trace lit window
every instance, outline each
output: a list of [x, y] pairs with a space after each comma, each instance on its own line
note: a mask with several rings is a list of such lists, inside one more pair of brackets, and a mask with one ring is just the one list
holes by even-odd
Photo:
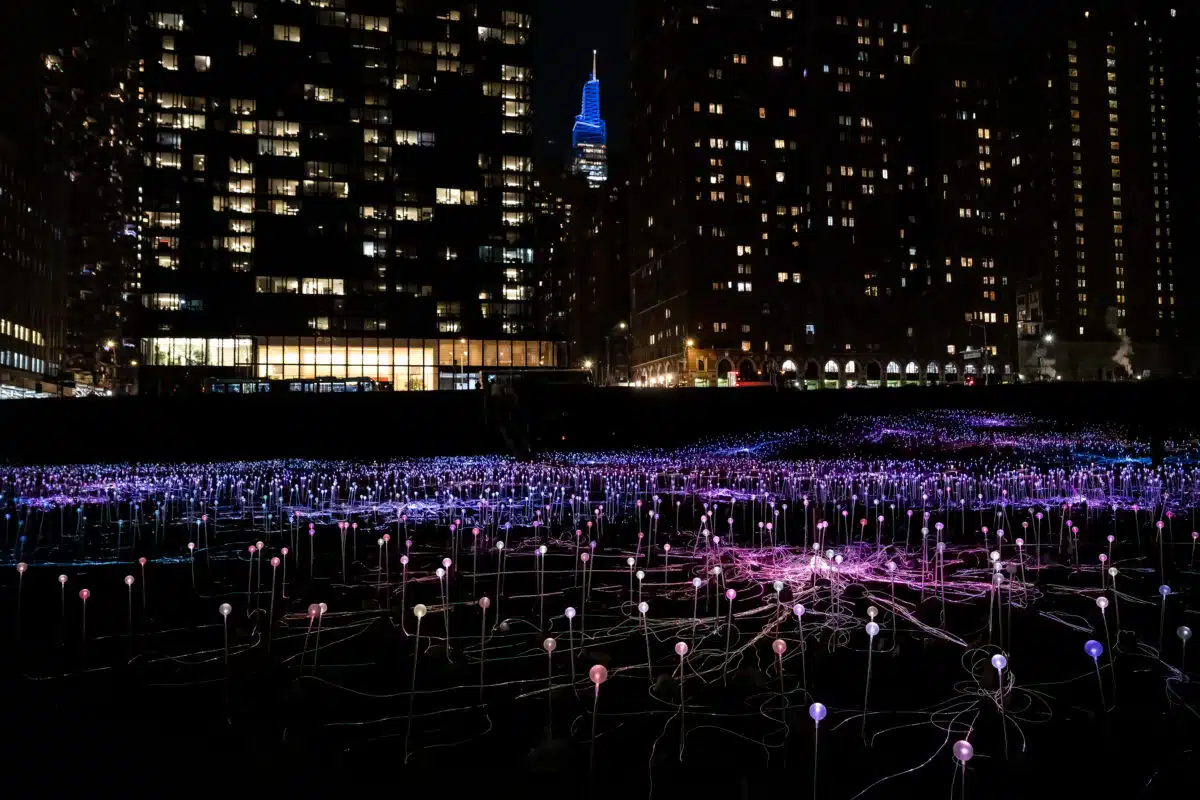
[[773, 56], [772, 61], [772, 66], [778, 68], [783, 67], [784, 63], [784, 60], [782, 56]]

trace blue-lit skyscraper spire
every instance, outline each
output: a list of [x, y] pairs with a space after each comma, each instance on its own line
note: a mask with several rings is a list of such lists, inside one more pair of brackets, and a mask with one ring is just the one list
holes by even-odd
[[600, 114], [600, 83], [598, 79], [596, 65], [597, 52], [593, 50], [593, 70], [583, 89], [581, 113], [576, 117], [572, 133], [572, 142], [575, 152], [575, 163], [574, 168], [577, 173], [585, 175], [590, 186], [597, 187], [607, 181], [607, 169], [606, 146], [607, 138], [606, 125]]

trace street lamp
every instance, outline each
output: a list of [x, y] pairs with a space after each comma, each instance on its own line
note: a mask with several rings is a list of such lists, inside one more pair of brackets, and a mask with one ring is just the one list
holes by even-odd
[[685, 341], [685, 346], [683, 354], [683, 364], [681, 365], [680, 376], [680, 386], [684, 383], [689, 372], [689, 365], [688, 363], [689, 355], [688, 351], [696, 345], [695, 340], [691, 338], [687, 338]]
[[1052, 333], [1048, 333], [1043, 337], [1043, 341], [1047, 344], [1052, 344], [1054, 341], [1054, 336]]

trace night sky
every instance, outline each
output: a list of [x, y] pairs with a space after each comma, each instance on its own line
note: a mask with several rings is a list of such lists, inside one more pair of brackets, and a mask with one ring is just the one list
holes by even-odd
[[607, 123], [610, 149], [622, 151], [627, 139], [628, 49], [626, 42], [626, 15], [630, 0], [539, 0], [536, 16], [536, 133], [540, 158], [564, 162], [569, 151], [571, 128], [580, 109], [582, 87], [591, 69], [592, 49], [599, 49], [598, 73], [601, 81], [601, 112]]

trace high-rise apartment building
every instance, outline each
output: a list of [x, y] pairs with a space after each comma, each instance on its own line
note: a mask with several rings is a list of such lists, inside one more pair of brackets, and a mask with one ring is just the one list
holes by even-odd
[[1180, 209], [1195, 208], [1196, 157], [1189, 151], [1196, 139], [1200, 89], [1196, 46], [1190, 33], [1197, 21], [1196, 10], [1160, 4], [1106, 8], [1071, 3], [1040, 11], [1037, 25], [1028, 26], [1025, 63], [1013, 78], [1009, 95], [1020, 135], [1010, 156], [1015, 175], [1011, 202], [1018, 230], [1014, 240], [1029, 271], [1018, 298], [1022, 373], [1041, 379], [1096, 379], [1168, 374], [1183, 366], [1194, 332], [1187, 329], [1188, 301], [1195, 295], [1186, 254], [1196, 255], [1195, 236]]
[[135, 393], [139, 353], [130, 326], [130, 311], [138, 300], [136, 219], [138, 154], [137, 143], [136, 73], [132, 61], [130, 16], [127, 3], [111, 0], [74, 4], [52, 0], [44, 30], [43, 103], [40, 116], [53, 170], [61, 174], [65, 185], [66, 288], [63, 374], [77, 395]]
[[554, 366], [554, 344], [538, 336], [534, 288], [531, 0], [492, 0], [465, 5], [435, 0], [328, 0], [212, 3], [160, 0], [137, 23], [141, 35], [138, 96], [142, 152], [140, 251], [142, 391], [166, 391], [221, 375], [300, 381], [331, 378], [367, 379], [396, 390], [472, 388], [479, 370]]
[[723, 385], [735, 381], [797, 381], [808, 388], [1013, 379], [1015, 310], [998, 242], [1003, 200], [997, 181], [1005, 139], [996, 104], [999, 70], [979, 23], [964, 12], [931, 8], [927, 3], [822, 1], [803, 5], [764, 1], [719, 5], [660, 1], [635, 3], [633, 26], [633, 118], [630, 233], [634, 380], [653, 385]]
[[600, 111], [600, 84], [596, 67], [597, 52], [593, 51], [593, 70], [583, 88], [581, 112], [576, 118], [572, 133], [572, 144], [574, 152], [574, 172], [585, 177], [588, 187], [599, 188], [608, 180], [607, 145], [607, 128]]

